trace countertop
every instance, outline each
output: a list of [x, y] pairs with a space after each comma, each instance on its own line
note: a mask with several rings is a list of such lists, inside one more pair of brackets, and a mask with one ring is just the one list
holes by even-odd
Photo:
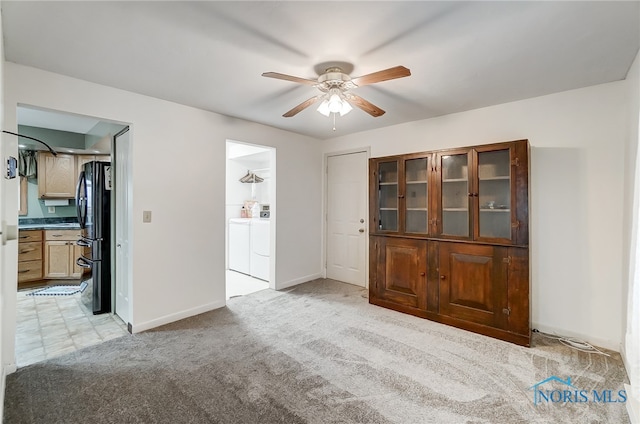
[[18, 227], [19, 230], [51, 230], [72, 229], [80, 229], [80, 225], [76, 223], [60, 223], [58, 224], [20, 224]]
[[45, 230], [80, 229], [79, 223], [74, 218], [27, 218], [19, 220], [18, 227], [19, 230]]

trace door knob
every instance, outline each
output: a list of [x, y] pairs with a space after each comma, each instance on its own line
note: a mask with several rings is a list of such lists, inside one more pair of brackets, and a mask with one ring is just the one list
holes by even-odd
[[358, 231], [361, 233], [364, 233], [365, 229], [364, 228], [360, 228]]

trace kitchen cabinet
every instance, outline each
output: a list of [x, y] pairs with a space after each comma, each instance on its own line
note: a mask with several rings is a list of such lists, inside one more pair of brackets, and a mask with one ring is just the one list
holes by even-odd
[[38, 192], [40, 198], [59, 199], [71, 199], [75, 197], [75, 189], [77, 181], [76, 166], [76, 159], [74, 155], [58, 153], [56, 157], [49, 152], [38, 152], [37, 160], [38, 182]]
[[42, 243], [42, 231], [38, 230], [19, 230], [18, 257], [18, 284], [40, 280], [43, 276], [43, 268], [42, 257], [43, 252]]
[[110, 155], [76, 155], [76, 162], [77, 178], [83, 169], [83, 165], [88, 162], [94, 161], [105, 162], [110, 162], [111, 160]]
[[530, 341], [528, 218], [528, 140], [517, 141], [370, 159], [370, 303], [528, 346]]
[[52, 279], [61, 278], [80, 278], [83, 272], [83, 268], [79, 267], [76, 263], [77, 258], [81, 256], [83, 251], [82, 247], [76, 245], [76, 241], [81, 237], [81, 230], [45, 230], [44, 253], [44, 277]]

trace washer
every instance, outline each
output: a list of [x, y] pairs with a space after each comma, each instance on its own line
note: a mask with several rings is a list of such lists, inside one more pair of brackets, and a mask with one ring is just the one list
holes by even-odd
[[228, 255], [229, 269], [246, 274], [250, 274], [251, 239], [250, 235], [251, 223], [252, 220], [248, 218], [234, 218], [229, 220], [229, 250]]

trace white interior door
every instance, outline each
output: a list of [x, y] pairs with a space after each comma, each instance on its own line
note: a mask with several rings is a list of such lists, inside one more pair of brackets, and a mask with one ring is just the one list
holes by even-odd
[[359, 152], [327, 157], [327, 247], [326, 256], [327, 278], [333, 279], [365, 287], [366, 283], [366, 249], [368, 236], [367, 225], [367, 195], [368, 191], [367, 176], [367, 152]]
[[128, 131], [118, 134], [115, 139], [115, 222], [115, 313], [126, 323], [130, 323], [131, 318], [130, 291], [130, 246], [128, 242], [130, 227], [130, 211], [132, 207], [131, 196], [130, 166], [131, 148], [130, 132]]

